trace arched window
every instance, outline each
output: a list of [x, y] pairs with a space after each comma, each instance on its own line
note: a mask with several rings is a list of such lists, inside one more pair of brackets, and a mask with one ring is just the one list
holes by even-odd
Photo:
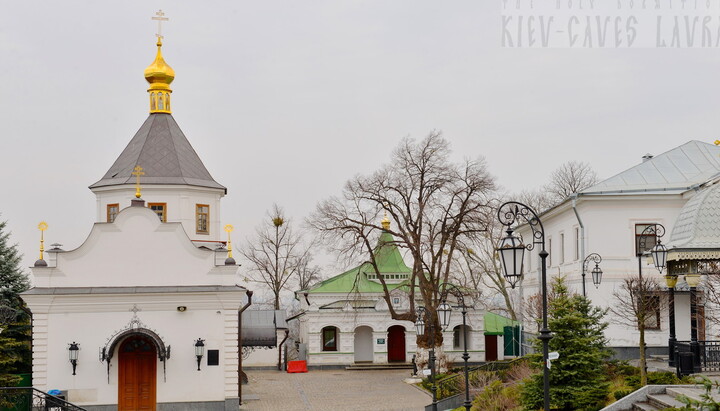
[[164, 95], [163, 93], [159, 93], [158, 96], [158, 110], [164, 110]]
[[156, 110], [156, 95], [155, 93], [151, 93], [150, 96], [151, 110]]
[[323, 327], [321, 334], [322, 334], [322, 351], [337, 351], [338, 343], [338, 329], [333, 326]]
[[471, 344], [471, 330], [469, 326], [456, 325], [453, 330], [453, 349], [460, 350], [465, 350], [464, 341], [464, 336], [467, 332], [467, 342], [468, 346], [467, 348], [469, 351]]
[[169, 111], [171, 110], [170, 105], [170, 95], [168, 92], [166, 95], [166, 102], [165, 107], [166, 105], [166, 110]]

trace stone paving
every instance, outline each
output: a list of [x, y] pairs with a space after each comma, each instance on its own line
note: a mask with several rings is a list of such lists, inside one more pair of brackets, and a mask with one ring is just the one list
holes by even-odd
[[424, 406], [431, 402], [431, 397], [412, 385], [406, 384], [403, 380], [409, 377], [409, 370], [384, 370], [362, 371], [330, 370], [311, 370], [307, 373], [296, 373], [292, 374], [276, 371], [259, 371], [247, 370], [249, 384], [243, 386], [244, 403], [240, 406], [240, 410], [247, 411], [281, 410], [288, 411], [300, 410], [365, 411], [385, 411], [424, 410]]

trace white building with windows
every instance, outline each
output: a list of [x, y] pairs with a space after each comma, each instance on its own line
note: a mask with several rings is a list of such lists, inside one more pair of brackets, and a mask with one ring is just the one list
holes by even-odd
[[[720, 147], [697, 141], [691, 141], [655, 157], [644, 156], [641, 163], [576, 194], [540, 215], [546, 237], [548, 285], [554, 276], [565, 276], [568, 285], [578, 293], [582, 293], [583, 262], [590, 253], [601, 255], [602, 283], [596, 288], [593, 284], [590, 272], [595, 264], [589, 264], [585, 279], [587, 296], [599, 307], [612, 307], [616, 301], [614, 295], [620, 288], [625, 278], [635, 275], [641, 270], [643, 276], [655, 277], [661, 285], [665, 284], [664, 278], [653, 265], [649, 257], [638, 258], [637, 253], [643, 241], [647, 250], [655, 245], [656, 237], [651, 234], [641, 241], [642, 234], [648, 225], [662, 224], [667, 232], [660, 239], [667, 244], [671, 240], [679, 215], [690, 199], [717, 183], [720, 179]], [[622, 325], [610, 314], [605, 318], [611, 323], [606, 334], [619, 356], [633, 356], [637, 354], [638, 330]], [[669, 313], [662, 307], [646, 324], [646, 340], [653, 353], [667, 354]], [[675, 302], [677, 340], [690, 340], [688, 288], [681, 277], [677, 287]], [[516, 298], [526, 298], [538, 292], [540, 272], [540, 260], [537, 249], [526, 254], [524, 278], [516, 294]], [[533, 238], [526, 224], [516, 231], [526, 239]], [[525, 319], [526, 329], [531, 330], [537, 326], [529, 319]], [[668, 295], [664, 293], [653, 297], [664, 302]], [[705, 327], [699, 333], [705, 337]], [[718, 339], [708, 334], [708, 339]]]
[[[415, 326], [413, 322], [393, 320], [384, 297], [383, 288], [373, 267], [366, 262], [345, 272], [330, 278], [309, 289], [296, 292], [296, 297], [300, 301], [302, 314], [297, 317], [300, 322], [300, 342], [307, 351], [308, 367], [367, 364], [410, 363], [417, 350]], [[468, 350], [471, 362], [504, 359], [503, 327], [511, 324], [510, 320], [470, 307], [467, 317]], [[411, 270], [405, 263], [391, 235], [385, 231], [379, 239], [375, 254], [378, 270], [384, 277], [390, 290], [392, 304], [399, 313], [409, 309], [409, 295], [407, 291]], [[462, 316], [455, 300], [450, 296], [448, 301], [453, 307], [450, 324], [443, 333], [443, 351], [450, 361], [459, 364], [464, 350]], [[388, 230], [390, 222], [386, 219], [382, 223]], [[416, 307], [423, 304], [416, 300]]]
[[[170, 86], [175, 72], [164, 62], [159, 37], [156, 59], [144, 72], [149, 85], [150, 115], [104, 176], [89, 187], [96, 196], [96, 220], [85, 242], [75, 250], [52, 249], [32, 267], [33, 288], [21, 294], [33, 317], [33, 386], [44, 391], [60, 389], [69, 401], [90, 410], [134, 410], [177, 409], [214, 410], [239, 409], [239, 345], [238, 312], [247, 302], [246, 289], [238, 285], [237, 265], [230, 256], [223, 240], [226, 234], [221, 225], [219, 208], [227, 190], [214, 180], [173, 118], [170, 108]], [[74, 365], [69, 360], [69, 346], [72, 342], [80, 348]]]

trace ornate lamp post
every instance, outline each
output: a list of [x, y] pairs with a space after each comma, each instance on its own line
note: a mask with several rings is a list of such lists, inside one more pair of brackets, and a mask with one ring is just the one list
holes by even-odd
[[[668, 253], [667, 249], [662, 243], [660, 239], [665, 233], [665, 227], [661, 224], [653, 224], [647, 226], [641, 234], [637, 253], [638, 257], [639, 277], [642, 282], [642, 257], [646, 248], [646, 244], [647, 234], [653, 234], [656, 238], [656, 244], [649, 251], [655, 266], [661, 275], [666, 266]], [[669, 316], [668, 363], [671, 366], [675, 366], [675, 345], [676, 341], [675, 326], [674, 288], [677, 282], [677, 276], [667, 275], [665, 277], [669, 292], [669, 305], [668, 310]]]
[[602, 260], [602, 257], [598, 253], [593, 253], [588, 255], [583, 262], [582, 279], [583, 292], [583, 296], [586, 297], [586, 291], [585, 278], [588, 267], [588, 265], [591, 261], [595, 263], [595, 267], [593, 268], [591, 272], [593, 283], [597, 289], [601, 283], [602, 275], [602, 271], [599, 266], [599, 264]]
[[697, 308], [697, 302], [696, 289], [699, 284], [701, 278], [700, 274], [685, 274], [685, 280], [690, 288], [691, 318], [691, 341], [690, 346], [693, 357], [693, 373], [701, 373], [700, 356], [700, 352], [698, 340]]
[[[540, 245], [541, 269], [542, 316], [542, 327], [538, 338], [542, 341], [543, 349], [543, 375], [544, 411], [550, 411], [548, 354], [549, 348], [549, 341], [552, 336], [547, 324], [547, 284], [546, 261], [549, 254], [545, 248], [545, 238], [544, 229], [540, 220], [535, 211], [526, 205], [518, 202], [506, 202], [498, 210], [498, 221], [507, 227], [507, 235], [501, 241], [498, 250], [505, 277], [513, 289], [522, 275], [524, 253], [525, 249], [533, 250], [536, 245]], [[526, 245], [522, 243], [522, 239], [513, 235], [512, 225], [523, 222], [527, 223], [533, 234], [532, 242]]]
[[79, 348], [79, 344], [75, 342], [69, 344], [68, 352], [69, 356], [69, 360], [72, 366], [72, 371], [73, 369], [72, 375], [76, 375], [76, 369], [78, 360]]
[[[435, 383], [435, 328], [433, 319], [427, 319], [429, 322], [429, 343], [431, 348], [429, 355], [429, 365], [431, 372], [430, 378], [431, 382], [432, 402], [432, 410], [437, 411], [437, 397], [436, 393], [437, 389]], [[425, 307], [421, 306], [417, 308], [417, 319], [415, 324], [416, 330], [416, 335], [422, 335], [425, 333], [426, 317], [428, 317], [428, 312]]]
[[442, 329], [446, 329], [450, 322], [450, 316], [452, 309], [450, 305], [446, 302], [448, 293], [454, 295], [460, 305], [463, 323], [463, 327], [462, 331], [463, 337], [463, 353], [462, 357], [464, 361], [465, 391], [465, 400], [463, 405], [467, 411], [471, 410], [471, 402], [469, 394], [469, 372], [468, 365], [469, 355], [467, 349], [467, 329], [466, 320], [467, 308], [464, 301], [464, 295], [461, 289], [453, 284], [445, 283], [440, 286], [444, 290], [442, 294], [442, 302], [437, 311], [439, 315]]

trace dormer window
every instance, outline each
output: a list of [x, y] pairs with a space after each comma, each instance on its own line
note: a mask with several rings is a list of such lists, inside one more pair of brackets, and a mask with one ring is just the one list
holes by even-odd
[[156, 213], [162, 222], [167, 222], [166, 218], [167, 204], [165, 203], [148, 203], [148, 207]]
[[196, 234], [209, 234], [209, 205], [203, 204], [196, 204]]

